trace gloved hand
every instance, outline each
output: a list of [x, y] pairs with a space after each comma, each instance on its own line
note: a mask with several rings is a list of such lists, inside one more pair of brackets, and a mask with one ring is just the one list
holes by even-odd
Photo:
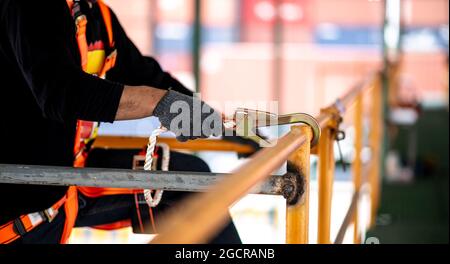
[[169, 90], [156, 106], [154, 110], [153, 115], [159, 118], [162, 126], [175, 133], [177, 140], [182, 142], [199, 138], [207, 138], [213, 135], [218, 136], [222, 135], [223, 129], [222, 117], [218, 112], [202, 101], [194, 97], [188, 96], [172, 90]]

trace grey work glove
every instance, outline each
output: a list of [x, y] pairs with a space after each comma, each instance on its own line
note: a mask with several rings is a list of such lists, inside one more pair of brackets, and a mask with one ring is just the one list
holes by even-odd
[[177, 140], [184, 142], [190, 140], [201, 138], [207, 138], [213, 135], [218, 136], [222, 135], [223, 131], [223, 125], [221, 116], [218, 112], [202, 101], [197, 98], [185, 95], [170, 89], [165, 96], [160, 101], [154, 109], [153, 115], [159, 118], [162, 126], [175, 133]]

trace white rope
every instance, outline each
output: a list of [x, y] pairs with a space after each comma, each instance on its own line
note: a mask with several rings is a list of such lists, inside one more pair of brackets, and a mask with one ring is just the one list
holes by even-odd
[[[145, 161], [144, 170], [148, 171], [152, 170], [153, 157], [156, 144], [158, 136], [162, 133], [166, 132], [168, 130], [161, 127], [154, 130], [149, 138], [146, 155]], [[147, 203], [150, 207], [156, 207], [162, 199], [163, 190], [155, 190], [154, 196], [152, 196], [152, 190], [148, 189], [144, 189], [144, 196]], [[163, 170], [168, 170], [169, 156], [169, 150], [167, 146], [167, 148], [163, 147]]]

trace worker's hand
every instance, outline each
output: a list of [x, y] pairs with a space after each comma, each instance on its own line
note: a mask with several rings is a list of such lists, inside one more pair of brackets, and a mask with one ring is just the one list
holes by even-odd
[[175, 133], [178, 140], [183, 142], [189, 140], [200, 138], [207, 138], [213, 135], [218, 136], [222, 135], [223, 129], [222, 117], [217, 111], [202, 101], [194, 97], [188, 96], [172, 90], [169, 90], [159, 102], [154, 110], [153, 115], [159, 118], [162, 126]]

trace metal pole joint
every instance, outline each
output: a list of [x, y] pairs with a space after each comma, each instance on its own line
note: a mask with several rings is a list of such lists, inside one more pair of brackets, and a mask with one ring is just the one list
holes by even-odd
[[343, 117], [345, 110], [345, 108], [339, 100], [336, 103], [326, 108], [321, 109], [321, 113], [324, 114], [331, 116], [327, 124], [327, 128], [337, 131], [338, 130], [340, 125], [343, 121]]
[[284, 175], [283, 174], [282, 193], [283, 197], [285, 198], [288, 205], [294, 205], [298, 203], [305, 191], [305, 182], [302, 176], [294, 166], [290, 166], [288, 162], [288, 172]]

